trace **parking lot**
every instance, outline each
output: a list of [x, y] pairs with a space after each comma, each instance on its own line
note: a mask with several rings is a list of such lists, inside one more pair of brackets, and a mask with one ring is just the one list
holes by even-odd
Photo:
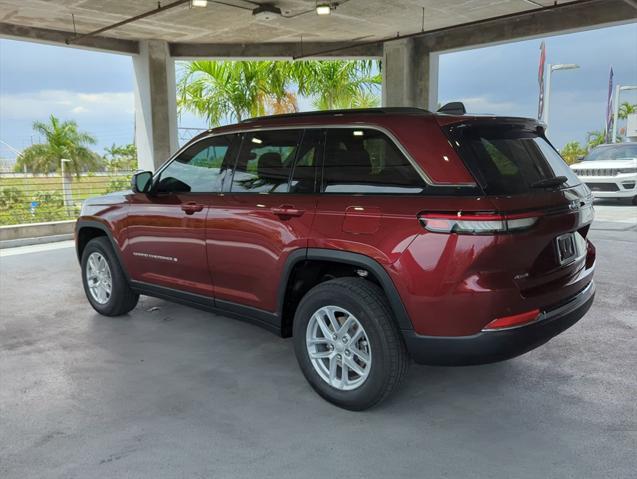
[[597, 218], [590, 235], [598, 250], [597, 297], [592, 309], [577, 325], [539, 349], [506, 363], [460, 368], [412, 366], [403, 387], [380, 407], [359, 414], [332, 407], [313, 392], [297, 368], [291, 341], [280, 339], [256, 326], [144, 296], [132, 314], [118, 318], [99, 317], [84, 298], [75, 252], [69, 242], [2, 251], [0, 274], [1, 302], [0, 337], [0, 478], [124, 478], [378, 477], [635, 478], [637, 459], [637, 207], [606, 202], [597, 205]]

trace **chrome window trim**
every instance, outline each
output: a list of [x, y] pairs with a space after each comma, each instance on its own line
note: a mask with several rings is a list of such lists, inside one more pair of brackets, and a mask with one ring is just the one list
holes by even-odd
[[239, 125], [235, 128], [228, 131], [216, 133], [209, 131], [209, 134], [192, 143], [188, 143], [183, 146], [170, 158], [163, 164], [158, 169], [153, 176], [158, 175], [185, 150], [203, 141], [220, 136], [249, 133], [261, 131], [287, 130], [336, 129], [340, 129], [363, 128], [378, 131], [386, 135], [394, 144], [405, 157], [416, 171], [424, 182], [431, 187], [459, 187], [463, 188], [470, 187], [472, 188], [477, 186], [477, 182], [453, 183], [444, 183], [434, 182], [425, 171], [414, 159], [399, 141], [392, 132], [381, 126], [362, 122], [353, 122], [346, 124], [316, 124], [296, 125], [274, 126], [263, 126], [250, 128]]

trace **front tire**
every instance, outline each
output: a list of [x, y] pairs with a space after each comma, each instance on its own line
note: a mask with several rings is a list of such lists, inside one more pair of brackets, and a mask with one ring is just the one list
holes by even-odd
[[139, 297], [130, 287], [109, 240], [105, 237], [98, 237], [91, 240], [83, 250], [81, 263], [83, 284], [86, 296], [93, 308], [99, 313], [106, 316], [117, 316], [125, 314], [132, 310], [137, 304]]
[[303, 374], [315, 391], [325, 399], [340, 407], [351, 410], [365, 410], [378, 404], [397, 388], [408, 368], [408, 357], [404, 343], [393, 319], [391, 310], [383, 291], [375, 284], [364, 279], [347, 277], [327, 281], [312, 288], [302, 299], [296, 311], [294, 321], [294, 342], [296, 356]]

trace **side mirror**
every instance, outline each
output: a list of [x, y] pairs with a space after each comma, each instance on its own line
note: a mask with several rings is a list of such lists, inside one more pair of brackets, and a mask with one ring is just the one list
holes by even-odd
[[147, 193], [150, 189], [152, 182], [152, 172], [148, 171], [143, 171], [135, 173], [132, 177], [131, 184], [132, 190], [136, 193]]

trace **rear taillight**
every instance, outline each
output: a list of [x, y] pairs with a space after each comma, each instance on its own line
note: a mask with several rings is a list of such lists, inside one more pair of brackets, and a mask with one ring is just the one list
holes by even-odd
[[450, 214], [442, 214], [436, 213], [419, 215], [419, 220], [426, 230], [437, 233], [482, 234], [486, 234], [503, 233], [521, 231], [530, 228], [537, 223], [540, 214], [536, 212], [529, 213], [509, 215], [503, 214], [464, 214], [460, 213]]

